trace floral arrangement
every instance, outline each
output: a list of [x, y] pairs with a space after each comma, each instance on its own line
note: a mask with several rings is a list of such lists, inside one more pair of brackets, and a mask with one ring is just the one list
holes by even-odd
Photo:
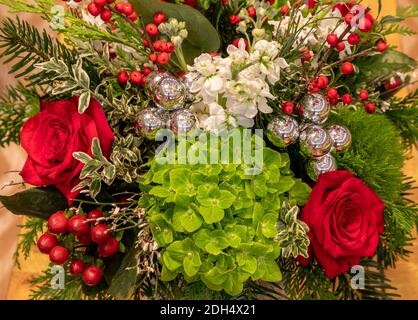
[[[33, 299], [271, 299], [389, 299], [395, 294], [384, 271], [406, 256], [417, 220], [417, 205], [406, 198], [414, 183], [402, 173], [403, 162], [418, 138], [418, 90], [402, 98], [395, 94], [414, 82], [416, 62], [385, 41], [390, 34], [413, 35], [413, 31], [398, 23], [418, 15], [418, 5], [401, 9], [394, 16], [381, 16], [358, 1], [206, 0], [69, 0], [57, 5], [51, 0], [0, 0], [14, 12], [39, 13], [59, 36], [55, 39], [46, 31], [41, 32], [19, 17], [5, 20], [0, 27], [1, 57], [12, 63], [11, 72], [25, 81], [7, 89], [0, 101], [0, 146], [18, 141], [29, 156], [19, 175], [32, 187], [11, 196], [0, 196], [0, 202], [14, 214], [27, 215], [15, 259], [27, 258], [33, 244], [50, 257], [51, 267], [33, 281]], [[50, 287], [57, 270], [65, 274], [65, 286]]]

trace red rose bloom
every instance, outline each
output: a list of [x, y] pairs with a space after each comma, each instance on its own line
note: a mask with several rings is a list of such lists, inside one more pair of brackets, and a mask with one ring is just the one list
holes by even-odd
[[[340, 274], [349, 271], [351, 266], [359, 264], [361, 257], [369, 257], [374, 255], [378, 244], [379, 234], [383, 233], [384, 225], [384, 204], [376, 194], [360, 180], [347, 171], [339, 170], [320, 175], [317, 183], [313, 189], [309, 200], [301, 212], [301, 219], [311, 228], [308, 233], [311, 243], [313, 254], [320, 264], [324, 267], [326, 275], [331, 279]], [[302, 259], [297, 259], [300, 263], [306, 265], [309, 261]]]
[[70, 192], [80, 181], [78, 177], [81, 170], [84, 165], [73, 157], [73, 152], [80, 151], [91, 154], [90, 148], [93, 138], [97, 137], [100, 141], [103, 153], [107, 158], [110, 154], [114, 137], [103, 110], [99, 103], [92, 98], [88, 109], [82, 114], [78, 114], [78, 96], [67, 100], [48, 102], [40, 101], [40, 113], [32, 117], [24, 124], [21, 134], [21, 144], [28, 154], [28, 158], [20, 174], [25, 182], [36, 186], [55, 185], [67, 198], [70, 205], [79, 192]]

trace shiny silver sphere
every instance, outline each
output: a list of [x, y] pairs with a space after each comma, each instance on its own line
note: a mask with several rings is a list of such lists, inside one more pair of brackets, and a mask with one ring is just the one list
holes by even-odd
[[317, 125], [311, 125], [306, 128], [302, 133], [301, 137], [300, 142], [301, 151], [307, 156], [312, 157], [321, 157], [328, 153], [331, 149], [332, 145], [332, 140], [330, 136], [326, 130]]
[[147, 95], [151, 98], [152, 98], [154, 94], [159, 82], [162, 78], [168, 77], [172, 76], [169, 74], [164, 72], [152, 71], [147, 77], [147, 79], [145, 87], [145, 91]]
[[268, 124], [267, 129], [267, 136], [269, 139], [275, 146], [283, 148], [287, 146], [296, 142], [299, 136], [299, 125], [295, 119], [286, 115], [282, 115], [284, 116], [279, 116], [275, 118]]
[[166, 112], [156, 108], [148, 108], [139, 112], [137, 121], [136, 126], [137, 131], [142, 135], [148, 139], [154, 139], [158, 131], [159, 130], [165, 128], [167, 120], [167, 116]]
[[172, 76], [163, 77], [158, 83], [154, 90], [153, 100], [157, 106], [163, 109], [168, 110], [175, 110], [183, 107], [185, 102], [186, 90], [184, 85], [176, 78]]
[[331, 154], [326, 154], [324, 156], [310, 160], [307, 166], [307, 172], [310, 178], [315, 181], [318, 179], [319, 175], [323, 174], [328, 172], [337, 170], [336, 160], [334, 158]]
[[183, 110], [178, 110], [173, 112], [170, 114], [170, 118], [168, 124], [169, 129], [173, 131], [174, 134], [183, 134], [189, 132], [195, 128], [196, 128], [196, 117], [193, 112], [187, 109], [181, 109]]
[[352, 139], [350, 131], [345, 127], [340, 125], [333, 125], [328, 128], [328, 132], [333, 142], [333, 146], [335, 149], [337, 153], [339, 153], [345, 151], [351, 144]]
[[322, 95], [318, 94], [308, 94], [302, 102], [302, 118], [306, 121], [308, 121], [318, 125], [320, 125], [326, 122], [328, 118], [330, 111], [330, 106], [326, 99]]
[[181, 80], [186, 89], [186, 93], [185, 100], [186, 103], [190, 103], [194, 102], [196, 98], [195, 94], [191, 93], [190, 91], [191, 85], [192, 87], [193, 82], [197, 81], [200, 77], [200, 74], [197, 72], [189, 72], [183, 76]]

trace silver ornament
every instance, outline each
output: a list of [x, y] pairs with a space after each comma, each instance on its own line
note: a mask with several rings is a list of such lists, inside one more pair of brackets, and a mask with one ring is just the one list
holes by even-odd
[[145, 87], [146, 94], [150, 97], [154, 97], [153, 96], [160, 80], [166, 77], [170, 77], [171, 76], [167, 73], [155, 71], [152, 71], [147, 77], [147, 79]]
[[345, 127], [340, 125], [333, 125], [328, 128], [328, 132], [333, 142], [333, 145], [337, 153], [339, 153], [345, 151], [351, 144], [351, 140], [352, 140], [350, 131]]
[[183, 110], [178, 110], [170, 114], [170, 118], [168, 123], [168, 127], [172, 130], [174, 134], [183, 134], [189, 132], [195, 128], [196, 128], [196, 118], [193, 112], [187, 109], [181, 109]]
[[284, 116], [279, 116], [275, 118], [268, 124], [267, 129], [267, 136], [274, 145], [278, 147], [285, 147], [296, 142], [299, 136], [299, 125], [295, 119], [286, 115], [282, 115]]
[[300, 147], [302, 152], [306, 155], [310, 157], [321, 157], [328, 153], [331, 149], [332, 145], [332, 140], [328, 132], [319, 126], [315, 125], [311, 125], [306, 128], [302, 133], [300, 141]]
[[186, 90], [184, 85], [176, 78], [171, 76], [161, 78], [154, 90], [153, 100], [157, 106], [163, 109], [168, 110], [175, 110], [183, 107], [185, 102]]
[[336, 162], [334, 158], [331, 154], [328, 153], [321, 157], [310, 160], [307, 166], [307, 172], [309, 176], [312, 180], [316, 181], [319, 176], [320, 175], [328, 172], [335, 171], [337, 168]]
[[308, 94], [302, 102], [302, 107], [303, 109], [302, 114], [302, 118], [307, 121], [311, 122], [318, 125], [325, 123], [328, 118], [330, 111], [330, 105], [322, 95], [318, 94]]
[[183, 76], [181, 80], [186, 89], [186, 93], [185, 100], [186, 103], [190, 103], [194, 102], [196, 98], [195, 94], [191, 93], [190, 91], [191, 85], [192, 87], [193, 82], [197, 81], [200, 77], [200, 74], [197, 72], [189, 72]]
[[154, 139], [159, 129], [163, 129], [166, 125], [167, 120], [167, 116], [166, 112], [156, 108], [148, 108], [141, 111], [138, 115], [138, 119], [136, 124], [136, 128], [139, 133], [149, 139]]

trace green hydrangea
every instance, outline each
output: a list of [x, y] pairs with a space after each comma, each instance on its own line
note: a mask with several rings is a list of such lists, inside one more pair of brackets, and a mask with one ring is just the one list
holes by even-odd
[[[160, 278], [165, 281], [174, 280], [180, 273], [188, 282], [201, 281], [210, 289], [219, 291], [223, 290], [233, 296], [242, 292], [244, 283], [250, 278], [254, 280], [275, 281], [281, 280], [281, 273], [276, 261], [282, 251], [277, 241], [279, 215], [283, 203], [293, 205], [303, 205], [309, 196], [310, 187], [295, 178], [289, 168], [289, 157], [287, 153], [280, 153], [264, 146], [261, 141], [263, 156], [263, 169], [259, 175], [247, 175], [249, 165], [219, 163], [210, 165], [198, 164], [185, 164], [163, 165], [154, 159], [149, 164], [150, 168], [141, 184], [145, 194], [140, 201], [140, 205], [146, 208], [153, 236], [162, 249], [161, 254], [162, 273]], [[184, 142], [190, 148], [194, 148], [198, 142]], [[230, 147], [231, 156], [235, 151]]]

